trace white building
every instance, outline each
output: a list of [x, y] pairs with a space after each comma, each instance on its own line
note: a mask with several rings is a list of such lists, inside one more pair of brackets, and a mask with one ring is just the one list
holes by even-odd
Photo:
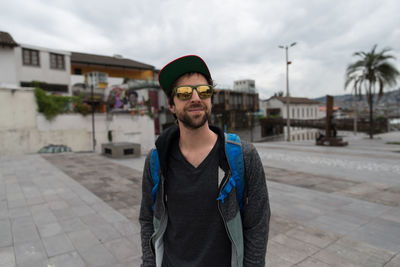
[[11, 87], [32, 87], [32, 82], [38, 82], [44, 90], [51, 92], [66, 94], [70, 94], [70, 56], [70, 52], [40, 47], [29, 45], [17, 44], [9, 34], [5, 32], [0, 32], [0, 85]]
[[233, 91], [234, 89], [234, 91], [250, 93], [256, 93], [255, 82], [255, 80], [252, 80], [248, 79], [246, 80], [242, 80], [234, 81]]
[[[319, 108], [320, 102], [312, 99], [295, 97], [289, 97], [289, 115], [290, 119], [295, 120], [311, 120], [320, 118], [319, 113]], [[268, 99], [260, 101], [260, 108], [267, 117], [280, 117], [286, 120], [287, 116], [287, 107], [286, 103], [287, 99], [286, 97], [274, 96]], [[291, 140], [307, 140], [314, 139], [317, 131], [313, 129], [306, 129], [295, 127], [290, 127], [291, 129], [290, 133], [291, 137]], [[285, 128], [285, 135], [287, 134], [287, 130]]]
[[[304, 120], [315, 119], [319, 118], [319, 114], [318, 114], [320, 102], [308, 98], [290, 97], [289, 100], [289, 114], [291, 119], [297, 119]], [[286, 97], [275, 96], [265, 100], [260, 100], [260, 109], [262, 109], [264, 113], [267, 117], [273, 116], [277, 116], [286, 119], [287, 115]]]

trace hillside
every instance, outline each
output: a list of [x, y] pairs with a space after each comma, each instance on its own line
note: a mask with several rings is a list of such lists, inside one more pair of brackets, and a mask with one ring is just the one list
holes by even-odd
[[[355, 101], [367, 104], [366, 97], [365, 95], [362, 95], [361, 98], [359, 96], [355, 96], [350, 94], [345, 94], [343, 95], [335, 95], [334, 98], [334, 105], [339, 106], [343, 108], [350, 108], [354, 106]], [[374, 99], [375, 99], [375, 103], [379, 105], [380, 106], [399, 106], [400, 108], [400, 88], [398, 89], [393, 91], [385, 92], [382, 97], [378, 100], [378, 96], [376, 95]], [[326, 103], [326, 96], [315, 98], [313, 99], [324, 103]]]

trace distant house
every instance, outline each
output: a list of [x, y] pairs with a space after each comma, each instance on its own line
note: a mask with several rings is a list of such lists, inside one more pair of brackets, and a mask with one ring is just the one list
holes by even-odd
[[[308, 120], [309, 119], [316, 119], [320, 116], [318, 114], [320, 102], [312, 99], [307, 98], [295, 97], [289, 97], [289, 117], [292, 119]], [[260, 107], [264, 113], [267, 117], [274, 116], [285, 118], [287, 118], [287, 108], [286, 104], [287, 98], [282, 96], [274, 96], [268, 99], [260, 101]]]
[[16, 43], [10, 34], [6, 32], [0, 32], [0, 84], [11, 87], [32, 87], [33, 82], [39, 83], [40, 87], [45, 90], [53, 93], [70, 94], [70, 52]]
[[233, 90], [236, 91], [240, 92], [251, 93], [255, 94], [256, 93], [255, 80], [247, 79], [245, 80], [240, 80], [234, 81]]
[[115, 84], [122, 84], [125, 78], [137, 80], [153, 80], [155, 76], [156, 71], [154, 66], [143, 63], [126, 58], [123, 58], [121, 55], [107, 56], [75, 52], [71, 52], [71, 66], [72, 84], [79, 83], [83, 83], [85, 78], [85, 74], [93, 71], [106, 73], [108, 77], [108, 82], [110, 85]]

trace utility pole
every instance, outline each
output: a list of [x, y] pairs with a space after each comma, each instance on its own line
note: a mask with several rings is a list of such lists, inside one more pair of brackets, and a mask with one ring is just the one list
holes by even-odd
[[91, 101], [92, 119], [92, 138], [93, 152], [95, 152], [96, 141], [95, 136], [95, 127], [94, 110], [95, 106], [94, 105], [94, 89], [95, 79], [94, 74], [93, 72], [88, 74], [89, 78], [88, 76], [89, 85], [91, 89]]
[[284, 49], [285, 49], [286, 61], [286, 96], [287, 122], [287, 141], [289, 142], [291, 141], [290, 132], [290, 103], [289, 84], [289, 64], [291, 64], [291, 61], [288, 60], [288, 48], [293, 46], [296, 45], [296, 41], [289, 45], [291, 46], [285, 45], [286, 46], [280, 45], [279, 48]]

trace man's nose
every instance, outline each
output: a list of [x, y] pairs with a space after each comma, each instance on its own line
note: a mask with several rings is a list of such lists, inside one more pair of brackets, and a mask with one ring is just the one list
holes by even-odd
[[200, 101], [201, 100], [198, 94], [197, 90], [194, 90], [193, 88], [193, 93], [191, 98], [190, 101]]

